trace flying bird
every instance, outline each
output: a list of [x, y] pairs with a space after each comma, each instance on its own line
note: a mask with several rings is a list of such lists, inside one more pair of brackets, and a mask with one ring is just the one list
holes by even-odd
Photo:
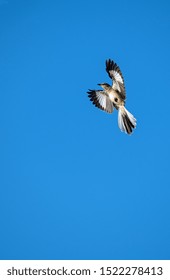
[[112, 113], [115, 107], [118, 111], [118, 125], [121, 131], [122, 131], [128, 134], [131, 134], [133, 130], [136, 126], [136, 120], [134, 116], [125, 108], [126, 93], [125, 89], [124, 80], [123, 76], [119, 67], [113, 60], [109, 59], [107, 60], [106, 61], [106, 71], [111, 79], [112, 79], [112, 86], [111, 86], [107, 83], [105, 83], [97, 84], [103, 88], [103, 90], [90, 90], [90, 88], [88, 92], [88, 96], [94, 105], [100, 109], [108, 113]]

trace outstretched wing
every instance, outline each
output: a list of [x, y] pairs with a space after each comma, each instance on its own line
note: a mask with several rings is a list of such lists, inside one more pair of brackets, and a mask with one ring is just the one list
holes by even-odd
[[124, 80], [123, 76], [119, 67], [114, 61], [109, 59], [110, 60], [106, 60], [106, 70], [110, 78], [112, 79], [113, 83], [112, 88], [117, 91], [120, 95], [120, 96], [124, 101], [126, 98], [126, 93], [125, 89]]
[[98, 90], [90, 90], [86, 93], [88, 93], [88, 96], [94, 105], [102, 110], [103, 110], [109, 113], [112, 113], [114, 108], [113, 109], [113, 104], [109, 98], [108, 94], [104, 91]]

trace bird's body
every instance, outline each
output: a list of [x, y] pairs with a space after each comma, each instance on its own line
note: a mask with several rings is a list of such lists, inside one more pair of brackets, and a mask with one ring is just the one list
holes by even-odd
[[106, 60], [106, 70], [109, 76], [112, 80], [112, 86], [108, 85], [110, 84], [105, 83], [97, 84], [103, 88], [103, 90], [89, 90], [88, 93], [90, 99], [96, 107], [100, 108], [108, 113], [112, 113], [115, 107], [118, 111], [118, 124], [120, 129], [126, 133], [131, 134], [133, 130], [136, 126], [136, 120], [132, 114], [126, 110], [125, 105], [126, 94], [125, 90], [124, 81], [122, 74], [119, 67], [118, 67], [116, 63], [109, 59], [110, 60]]
[[106, 83], [102, 84], [97, 84], [101, 86], [108, 95], [109, 99], [111, 100], [114, 105], [114, 106], [117, 110], [118, 106], [124, 106], [125, 103], [123, 99], [122, 100], [117, 90], [113, 89], [113, 87]]

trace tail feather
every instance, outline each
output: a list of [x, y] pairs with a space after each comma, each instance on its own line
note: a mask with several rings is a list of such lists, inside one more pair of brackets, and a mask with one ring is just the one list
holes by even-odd
[[118, 115], [118, 123], [119, 127], [121, 130], [122, 131], [126, 133], [131, 134], [134, 128], [136, 128], [136, 120], [132, 114], [123, 106], [119, 108]]

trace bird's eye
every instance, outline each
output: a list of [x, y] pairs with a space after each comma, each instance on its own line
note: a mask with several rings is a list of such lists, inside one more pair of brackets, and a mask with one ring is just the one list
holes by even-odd
[[114, 101], [117, 102], [118, 100], [118, 98], [114, 98]]

